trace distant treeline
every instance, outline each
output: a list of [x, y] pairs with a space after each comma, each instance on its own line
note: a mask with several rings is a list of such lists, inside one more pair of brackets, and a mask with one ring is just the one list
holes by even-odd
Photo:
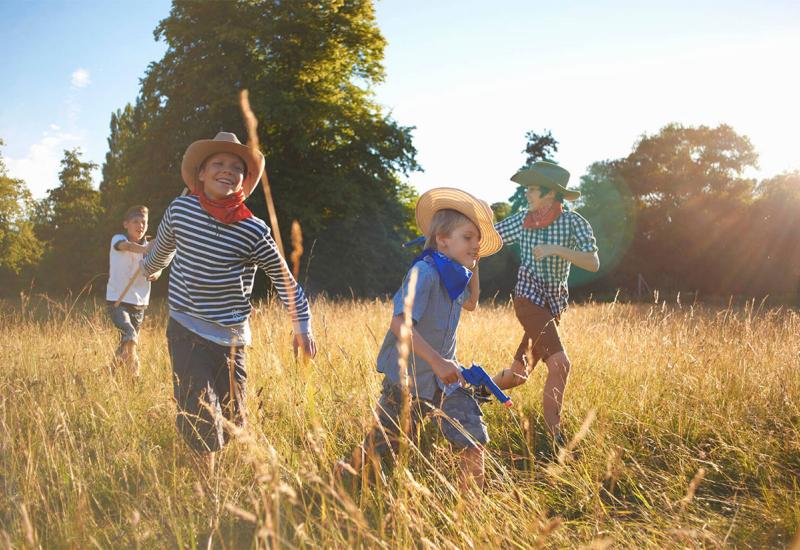
[[[249, 89], [252, 107], [261, 120], [258, 129], [283, 235], [287, 235], [293, 219], [300, 222], [305, 237], [300, 280], [310, 292], [370, 296], [393, 292], [414, 253], [400, 245], [417, 234], [412, 215], [417, 193], [401, 181], [418, 168], [411, 128], [396, 123], [375, 100], [372, 89], [384, 79], [383, 56], [386, 43], [377, 26], [372, 1], [358, 0], [322, 9], [317, 5], [268, 1], [202, 2], [175, 0], [170, 14], [154, 31], [169, 46], [163, 58], [146, 69], [136, 101], [111, 114], [109, 145], [98, 190], [93, 183], [95, 164], [83, 161], [79, 149], [65, 151], [58, 184], [43, 200], [33, 200], [24, 181], [10, 178], [0, 156], [0, 287], [6, 295], [25, 290], [76, 293], [90, 284], [94, 292], [104, 289], [110, 237], [121, 230], [121, 217], [128, 205], [143, 204], [149, 206], [152, 235], [168, 203], [181, 192], [180, 160], [188, 144], [224, 130], [247, 136], [237, 102], [238, 90]], [[603, 265], [597, 275], [574, 270], [571, 285], [588, 291], [669, 289], [714, 294], [795, 296], [800, 280], [800, 171], [758, 181], [746, 176], [758, 161], [751, 142], [728, 126], [690, 128], [671, 123], [656, 134], [641, 136], [628, 157], [593, 163], [579, 181], [582, 198], [572, 206], [593, 223]], [[481, 263], [484, 295], [511, 292], [516, 272], [516, 251], [512, 248]], [[557, 160], [558, 142], [550, 132], [527, 134], [526, 165], [541, 159]], [[524, 195], [518, 191], [507, 202], [492, 205], [499, 219], [524, 206]], [[247, 201], [252, 211], [266, 219], [266, 207], [259, 191]], [[154, 290], [164, 292], [165, 282], [159, 282]], [[574, 175], [583, 167], [568, 166]]]

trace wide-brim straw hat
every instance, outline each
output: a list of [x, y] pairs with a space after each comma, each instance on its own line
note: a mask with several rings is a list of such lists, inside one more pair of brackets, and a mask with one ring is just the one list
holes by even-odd
[[568, 183], [570, 175], [568, 171], [557, 164], [545, 161], [539, 161], [534, 163], [531, 167], [519, 171], [509, 179], [525, 187], [544, 187], [563, 194], [564, 198], [571, 201], [575, 200], [580, 197], [581, 193], [575, 190], [570, 190], [566, 187]]
[[438, 210], [449, 209], [460, 212], [472, 221], [478, 228], [480, 232], [479, 257], [486, 257], [498, 252], [502, 247], [502, 239], [494, 227], [493, 220], [493, 212], [487, 204], [464, 191], [456, 188], [441, 187], [432, 189], [426, 192], [418, 199], [416, 207], [416, 218], [418, 226], [422, 233], [427, 236], [430, 225], [434, 215]]
[[259, 151], [253, 149], [241, 143], [235, 134], [227, 132], [219, 132], [214, 138], [195, 141], [189, 146], [184, 154], [181, 166], [182, 179], [189, 189], [194, 192], [199, 187], [198, 174], [201, 165], [209, 156], [219, 153], [231, 153], [240, 157], [245, 163], [247, 172], [243, 182], [243, 190], [245, 197], [249, 196], [258, 184], [265, 167], [264, 155]]

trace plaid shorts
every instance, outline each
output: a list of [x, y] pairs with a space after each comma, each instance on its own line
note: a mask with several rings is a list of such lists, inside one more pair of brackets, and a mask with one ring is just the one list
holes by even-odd
[[[437, 416], [440, 430], [446, 439], [457, 449], [463, 449], [482, 446], [489, 442], [488, 432], [480, 407], [470, 392], [461, 387], [445, 397], [439, 389], [431, 401], [412, 397], [411, 402], [411, 434], [416, 433], [420, 423], [438, 407], [445, 416]], [[400, 434], [399, 428], [402, 398], [401, 386], [384, 380], [383, 387], [377, 410], [380, 426], [376, 426], [367, 436], [364, 447], [368, 452], [372, 451], [376, 456], [385, 456], [391, 448], [397, 451]]]

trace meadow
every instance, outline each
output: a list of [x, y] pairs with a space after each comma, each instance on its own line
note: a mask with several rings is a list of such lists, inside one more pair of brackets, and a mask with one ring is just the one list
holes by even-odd
[[[248, 356], [248, 425], [221, 456], [213, 479], [200, 479], [174, 426], [175, 411], [165, 335], [166, 310], [163, 305], [149, 309], [141, 342], [142, 377], [137, 381], [107, 368], [118, 339], [100, 301], [57, 301], [37, 297], [0, 305], [0, 548], [205, 548], [210, 536], [213, 548], [641, 548], [796, 547], [800, 516], [800, 313], [788, 309], [748, 306], [722, 308], [662, 302], [649, 304], [591, 303], [571, 307], [560, 327], [573, 364], [564, 410], [566, 432], [572, 439], [568, 451], [549, 461], [541, 456], [547, 444], [541, 411], [542, 365], [537, 367], [527, 384], [513, 391], [514, 409], [491, 403], [483, 407], [492, 440], [488, 446], [487, 485], [481, 493], [460, 495], [457, 490], [457, 461], [431, 422], [418, 446], [412, 445], [406, 460], [355, 490], [346, 490], [334, 481], [333, 465], [359, 443], [371, 420], [381, 381], [373, 363], [388, 324], [390, 308], [386, 301], [333, 301], [321, 298], [312, 303], [319, 354], [313, 362], [298, 362], [291, 356], [289, 319], [277, 303], [259, 303], [252, 318], [254, 341]], [[498, 302], [464, 313], [459, 331], [459, 359], [495, 371], [507, 366], [521, 334], [509, 303]]]

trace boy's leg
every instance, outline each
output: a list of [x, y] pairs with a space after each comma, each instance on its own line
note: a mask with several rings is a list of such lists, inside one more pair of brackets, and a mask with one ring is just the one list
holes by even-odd
[[445, 437], [460, 454], [461, 477], [460, 482], [462, 490], [467, 490], [474, 486], [482, 487], [484, 482], [484, 453], [483, 448], [489, 441], [488, 431], [480, 407], [471, 394], [463, 388], [458, 388], [442, 400], [441, 409], [444, 415], [440, 420], [440, 429]]
[[137, 332], [131, 320], [131, 315], [122, 303], [118, 306], [109, 305], [109, 313], [113, 323], [121, 333], [121, 339], [120, 344], [115, 353], [115, 364], [126, 364], [130, 358], [131, 348], [129, 342], [136, 340]]
[[551, 356], [563, 350], [557, 328], [558, 321], [548, 309], [540, 307], [526, 298], [514, 298], [515, 313], [525, 332], [515, 354], [512, 365], [494, 377], [495, 383], [502, 389], [509, 389], [523, 384], [527, 379], [531, 371], [540, 359], [546, 360]]
[[[350, 465], [359, 475], [367, 464], [372, 464], [377, 471], [380, 467], [381, 458], [398, 453], [400, 439], [405, 436], [400, 434], [400, 421], [402, 398], [402, 393], [399, 385], [384, 382], [381, 394], [376, 410], [378, 418], [378, 424], [366, 436], [363, 443], [354, 450], [351, 456]], [[425, 401], [411, 398], [411, 435], [415, 433], [422, 419], [431, 409], [431, 404]]]
[[218, 355], [214, 353], [213, 343], [205, 341], [170, 318], [167, 329], [168, 346], [173, 370], [174, 396], [177, 404], [178, 412], [176, 419], [176, 426], [189, 446], [203, 457], [219, 450], [224, 446], [224, 433], [222, 421], [223, 406], [217, 393], [214, 382], [216, 373], [227, 366], [226, 354]]
[[[244, 426], [246, 419], [245, 415], [246, 381], [247, 377], [246, 368], [246, 355], [244, 346], [234, 347], [233, 350], [219, 346], [218, 352], [226, 354], [226, 361], [224, 365], [220, 365], [215, 375], [214, 384], [215, 391], [219, 398], [225, 418], [239, 427]], [[231, 390], [230, 386], [231, 376], [231, 367], [233, 367], [233, 375], [234, 385], [233, 398], [231, 401]], [[224, 435], [224, 442], [228, 442], [230, 435], [226, 429]]]
[[560, 428], [561, 414], [564, 393], [566, 386], [571, 364], [565, 352], [561, 351], [552, 355], [545, 360], [548, 370], [548, 374], [545, 382], [543, 396], [543, 411], [545, 422], [550, 432], [554, 438], [559, 438], [561, 434]]
[[130, 307], [129, 312], [130, 321], [135, 331], [135, 338], [131, 340], [129, 345], [130, 347], [128, 361], [132, 368], [133, 376], [138, 378], [140, 374], [140, 362], [137, 350], [138, 340], [144, 316], [144, 310]]

